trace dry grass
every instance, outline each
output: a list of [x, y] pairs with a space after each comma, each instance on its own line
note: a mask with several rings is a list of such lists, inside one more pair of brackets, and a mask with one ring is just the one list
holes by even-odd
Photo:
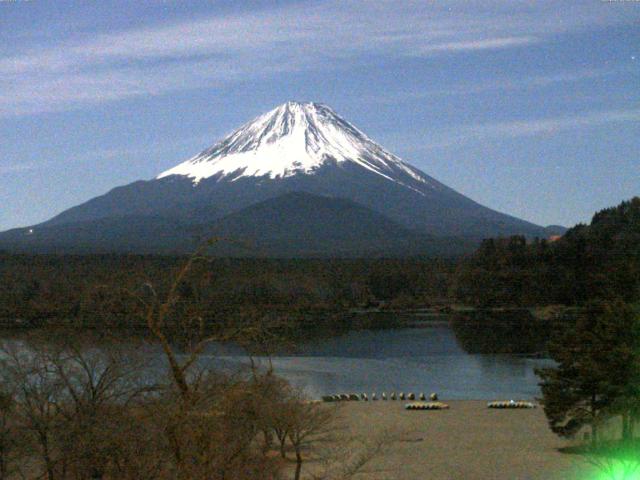
[[588, 477], [589, 466], [579, 456], [560, 453], [557, 449], [572, 444], [559, 438], [550, 431], [541, 408], [526, 410], [489, 410], [484, 401], [450, 401], [451, 410], [433, 411], [405, 411], [404, 402], [379, 401], [345, 403], [341, 409], [341, 424], [346, 426], [342, 434], [357, 437], [376, 437], [390, 431], [396, 439], [385, 447], [356, 478], [369, 480], [426, 478], [430, 480], [582, 480]]

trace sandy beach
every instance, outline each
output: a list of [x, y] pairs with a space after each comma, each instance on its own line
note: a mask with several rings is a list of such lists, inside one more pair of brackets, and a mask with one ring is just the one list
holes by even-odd
[[487, 409], [485, 401], [449, 401], [450, 409], [439, 411], [406, 411], [403, 401], [345, 402], [338, 407], [345, 434], [369, 438], [387, 434], [398, 439], [384, 447], [383, 452], [356, 478], [373, 479], [486, 480], [583, 480], [593, 476], [581, 457], [560, 453], [557, 448], [572, 444], [558, 437], [549, 430], [542, 408], [517, 410], [501, 410]]

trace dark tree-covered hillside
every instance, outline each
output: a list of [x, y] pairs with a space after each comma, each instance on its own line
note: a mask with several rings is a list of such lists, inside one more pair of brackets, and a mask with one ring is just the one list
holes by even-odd
[[544, 240], [526, 241], [524, 237], [485, 240], [477, 251], [459, 265], [453, 287], [453, 294], [460, 302], [478, 305], [506, 305], [515, 306], [561, 304], [570, 305], [581, 305], [590, 300], [601, 298], [618, 298], [631, 303], [640, 300], [640, 197], [636, 197], [617, 206], [597, 212], [589, 225], [579, 224], [567, 231], [564, 236], [554, 241]]

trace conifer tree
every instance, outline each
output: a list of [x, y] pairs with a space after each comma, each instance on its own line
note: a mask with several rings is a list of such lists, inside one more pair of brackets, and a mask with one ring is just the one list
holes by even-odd
[[640, 391], [637, 382], [640, 376], [640, 323], [637, 313], [631, 306], [619, 301], [591, 303], [571, 321], [562, 320], [549, 345], [549, 353], [557, 363], [556, 367], [539, 369], [536, 374], [540, 375], [544, 409], [552, 431], [563, 436], [571, 436], [588, 424], [592, 430], [592, 442], [598, 442], [598, 426], [612, 415], [622, 415], [624, 422], [624, 436], [631, 436], [631, 419], [637, 412], [636, 406], [640, 400]]

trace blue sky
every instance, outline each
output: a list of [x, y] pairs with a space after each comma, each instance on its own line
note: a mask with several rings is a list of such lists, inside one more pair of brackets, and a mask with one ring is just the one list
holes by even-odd
[[532, 1], [478, 0], [405, 2], [397, 1], [248, 2], [0, 0], [0, 230], [37, 223], [114, 187], [140, 179], [148, 179], [195, 154], [245, 122], [287, 100], [325, 102], [383, 146], [434, 177], [486, 206], [541, 224], [588, 222], [593, 212], [640, 193], [640, 1]]

